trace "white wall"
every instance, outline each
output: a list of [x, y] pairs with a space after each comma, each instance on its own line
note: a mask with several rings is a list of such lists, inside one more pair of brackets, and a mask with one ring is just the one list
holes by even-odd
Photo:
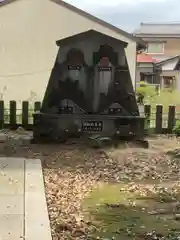
[[72, 35], [92, 28], [120, 39], [129, 43], [126, 52], [133, 82], [135, 86], [136, 54], [136, 42], [126, 38], [115, 32], [81, 16], [48, 0], [19, 0], [1, 7], [0, 8], [0, 89], [0, 98], [3, 94], [3, 99], [7, 102], [10, 100], [15, 100], [20, 102], [23, 100], [30, 100], [34, 101], [38, 100], [42, 100], [45, 90], [58, 49], [55, 43], [55, 41], [70, 35]]

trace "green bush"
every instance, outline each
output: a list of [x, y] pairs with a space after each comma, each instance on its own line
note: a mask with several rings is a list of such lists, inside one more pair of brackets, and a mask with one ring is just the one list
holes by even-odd
[[162, 89], [158, 97], [157, 95], [150, 103], [152, 106], [153, 107], [154, 107], [159, 104], [162, 104], [163, 106], [163, 112], [166, 113], [168, 112], [168, 109], [169, 105], [176, 105], [174, 106], [180, 105], [180, 92], [178, 90], [166, 89]]
[[173, 129], [173, 132], [176, 136], [180, 136], [180, 120], [177, 120], [175, 125]]
[[140, 104], [145, 104], [147, 101], [148, 99], [149, 101], [153, 98], [158, 94], [156, 92], [154, 86], [151, 86], [146, 83], [142, 81], [141, 81], [139, 85], [140, 86], [136, 88], [137, 102]]
[[171, 88], [163, 89], [157, 95], [157, 91], [156, 91], [154, 86], [150, 86], [143, 82], [140, 82], [140, 86], [136, 88], [137, 102], [140, 104], [146, 104], [151, 105], [152, 109], [156, 109], [156, 105], [163, 105], [163, 113], [168, 113], [168, 111], [169, 105], [173, 105], [176, 106], [180, 105], [180, 91]]

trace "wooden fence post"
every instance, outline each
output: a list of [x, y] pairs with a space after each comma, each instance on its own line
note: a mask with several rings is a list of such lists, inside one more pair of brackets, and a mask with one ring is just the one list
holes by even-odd
[[146, 127], [149, 128], [150, 128], [150, 123], [151, 109], [151, 105], [145, 105], [144, 108], [144, 112], [146, 119], [146, 124], [147, 122]]
[[175, 106], [171, 105], [169, 106], [168, 117], [168, 133], [172, 133], [173, 128], [175, 124]]
[[4, 101], [1, 100], [0, 103], [0, 129], [3, 129], [4, 125]]
[[156, 133], [160, 133], [158, 134], [162, 133], [162, 121], [163, 107], [162, 105], [157, 105], [156, 108], [156, 125], [155, 130], [156, 128]]
[[16, 129], [16, 101], [10, 101], [10, 123], [9, 121], [10, 125], [10, 128], [14, 129], [15, 127]]
[[34, 107], [34, 112], [39, 111], [40, 111], [41, 107], [41, 102], [35, 102]]
[[28, 117], [29, 113], [29, 102], [27, 101], [23, 101], [22, 104], [22, 125], [25, 130], [28, 126], [28, 121], [29, 115]]

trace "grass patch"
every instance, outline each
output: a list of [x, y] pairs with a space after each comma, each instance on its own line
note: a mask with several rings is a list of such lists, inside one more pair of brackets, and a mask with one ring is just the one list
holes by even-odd
[[[85, 199], [83, 207], [87, 219], [94, 227], [92, 230], [90, 239], [114, 239], [119, 239], [125, 240], [136, 239], [179, 239], [175, 237], [179, 235], [180, 229], [179, 220], [175, 217], [178, 212], [175, 206], [175, 203], [180, 200], [179, 194], [173, 194], [161, 188], [155, 192], [154, 191], [142, 186], [137, 189], [129, 188], [129, 190], [125, 184], [103, 184], [105, 185], [91, 192], [91, 194]], [[153, 238], [154, 235], [159, 236], [158, 238]]]

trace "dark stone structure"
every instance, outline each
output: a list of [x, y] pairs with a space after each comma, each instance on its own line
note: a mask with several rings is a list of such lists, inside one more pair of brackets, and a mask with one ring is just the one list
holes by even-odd
[[42, 105], [41, 111], [34, 114], [34, 140], [51, 140], [60, 141], [72, 136], [78, 136], [84, 133], [91, 134], [99, 134], [103, 136], [139, 136], [143, 134], [143, 123], [144, 119], [140, 118], [126, 57], [125, 50], [127, 43], [121, 41], [93, 30], [85, 32], [57, 41], [59, 48], [58, 54], [51, 74]]

